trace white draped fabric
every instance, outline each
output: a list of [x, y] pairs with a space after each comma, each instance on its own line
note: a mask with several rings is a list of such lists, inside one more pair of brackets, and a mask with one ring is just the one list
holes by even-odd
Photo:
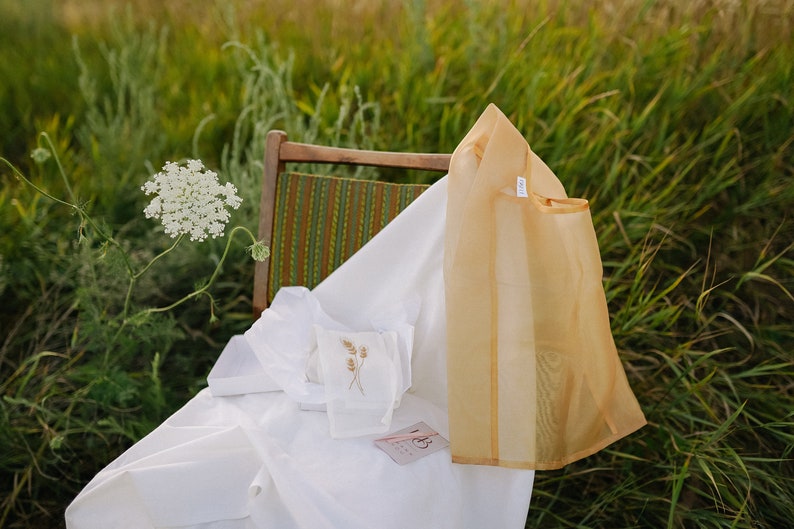
[[[441, 179], [307, 297], [300, 291], [293, 291], [300, 304], [275, 305], [244, 335], [231, 339], [210, 376], [210, 385], [170, 418], [99, 473], [65, 511], [69, 529], [116, 528], [373, 528], [513, 528], [524, 527], [534, 478], [534, 471], [452, 463], [449, 448], [400, 466], [373, 443], [382, 433], [340, 439], [331, 437], [328, 413], [301, 409], [325, 402], [316, 382], [293, 367], [310, 361], [311, 347], [300, 343], [308, 337], [300, 332], [308, 322], [333, 331], [370, 332], [392, 329], [389, 340], [395, 367], [406, 357], [406, 351], [395, 349], [406, 334], [404, 324], [412, 324], [413, 344], [408, 373], [400, 373], [396, 388], [410, 377], [410, 390], [398, 396], [388, 427], [390, 433], [423, 421], [447, 438], [446, 336], [443, 267], [446, 195], [446, 179]], [[289, 315], [304, 301], [322, 310]]]

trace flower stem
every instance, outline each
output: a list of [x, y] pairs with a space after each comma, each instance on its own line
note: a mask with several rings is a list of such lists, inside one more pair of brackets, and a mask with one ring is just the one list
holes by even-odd
[[137, 281], [151, 266], [161, 258], [173, 251], [182, 241], [186, 235], [180, 234], [171, 246], [154, 257], [140, 270], [136, 273], [131, 273], [123, 309], [122, 316], [123, 320], [126, 320], [129, 310], [131, 300], [132, 292]]
[[[213, 299], [208, 292], [220, 273], [222, 267], [228, 255], [232, 241], [237, 232], [241, 231], [248, 235], [255, 244], [257, 241], [253, 234], [248, 228], [241, 226], [235, 226], [232, 230], [227, 240], [224, 251], [215, 269], [206, 284], [200, 288], [184, 296], [178, 300], [166, 306], [144, 309], [134, 316], [141, 316], [168, 311], [191, 299], [204, 295], [208, 296], [212, 303]], [[126, 306], [125, 309], [125, 317], [122, 324], [122, 328], [129, 321], [126, 317]], [[178, 239], [173, 246], [163, 253], [166, 253], [172, 250], [180, 240]], [[158, 258], [164, 254], [161, 254]]]
[[80, 205], [73, 191], [68, 178], [58, 156], [54, 145], [45, 131], [40, 134], [40, 141], [44, 141], [52, 154], [58, 169], [59, 174], [64, 183], [70, 202], [56, 197], [34, 183], [6, 159], [0, 156], [0, 160], [8, 166], [17, 177], [40, 194], [56, 203], [66, 206], [74, 210], [80, 218], [80, 236], [82, 239], [82, 230], [84, 225], [89, 225], [101, 239], [120, 250], [125, 266], [131, 278], [134, 274], [132, 264], [127, 254], [116, 240], [102, 229], [88, 213], [84, 207]]
[[55, 147], [49, 136], [46, 132], [41, 132], [40, 137], [44, 139], [48, 145], [50, 150], [53, 154], [60, 175], [63, 181], [69, 197], [73, 204], [77, 204], [78, 200], [75, 196], [60, 160], [56, 153]]

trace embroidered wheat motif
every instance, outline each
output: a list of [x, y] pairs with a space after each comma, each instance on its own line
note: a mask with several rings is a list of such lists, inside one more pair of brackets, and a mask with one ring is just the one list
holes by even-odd
[[342, 337], [340, 341], [347, 353], [346, 362], [347, 369], [351, 372], [353, 376], [347, 389], [351, 389], [354, 383], [357, 387], [363, 396], [364, 390], [360, 377], [360, 371], [363, 366], [368, 353], [368, 349], [366, 345], [361, 345], [359, 348], [351, 339]]

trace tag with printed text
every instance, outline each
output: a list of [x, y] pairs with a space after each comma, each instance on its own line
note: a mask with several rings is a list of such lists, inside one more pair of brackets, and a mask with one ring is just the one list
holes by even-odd
[[449, 441], [444, 438], [422, 421], [409, 427], [375, 440], [375, 444], [401, 466], [449, 446]]
[[516, 193], [517, 197], [521, 197], [524, 198], [528, 197], [526, 182], [525, 178], [521, 176], [517, 176], [516, 187]]

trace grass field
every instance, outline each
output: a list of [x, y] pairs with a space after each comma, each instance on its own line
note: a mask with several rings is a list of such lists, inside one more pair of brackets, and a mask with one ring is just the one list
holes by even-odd
[[[42, 196], [0, 163], [0, 528], [61, 526], [64, 507], [96, 472], [162, 421], [204, 385], [206, 374], [228, 338], [250, 326], [252, 267], [241, 242], [235, 242], [213, 288], [214, 307], [204, 297], [126, 328], [118, 322], [126, 309], [124, 266], [141, 266], [172, 242], [141, 214], [147, 200], [139, 186], [168, 160], [198, 157], [238, 187], [244, 200], [232, 223], [255, 228], [265, 131], [283, 127], [293, 139], [358, 147], [450, 152], [490, 101], [502, 108], [572, 195], [589, 198], [602, 255], [613, 333], [630, 381], [650, 424], [600, 453], [558, 471], [538, 473], [526, 527], [621, 528], [625, 527], [782, 528], [794, 524], [794, 25], [794, 2], [787, 0], [602, 1], [388, 1], [291, 0], [214, 2], [154, 1], [0, 0], [0, 155], [51, 196], [76, 199], [97, 224], [83, 226], [74, 209]], [[210, 276], [225, 247], [217, 240], [181, 246], [136, 283], [133, 307], [161, 306], [195, 288], [195, 278]], [[29, 156], [39, 146], [57, 155], [40, 164]], [[106, 244], [101, 233], [111, 233], [118, 246]]]

